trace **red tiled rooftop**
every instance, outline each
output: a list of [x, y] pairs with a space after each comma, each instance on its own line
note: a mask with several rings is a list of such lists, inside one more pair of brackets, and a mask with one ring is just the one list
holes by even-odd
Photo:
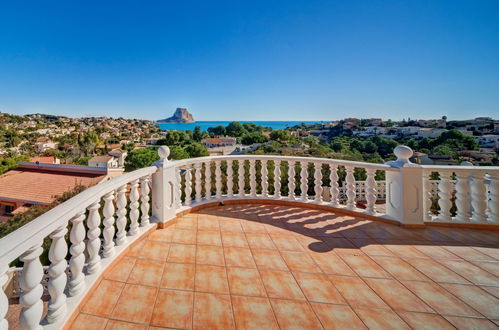
[[328, 212], [295, 207], [253, 205], [249, 204], [214, 207], [183, 216], [166, 228], [153, 231], [147, 238], [135, 244], [119, 262], [105, 273], [101, 282], [82, 307], [73, 324], [72, 329], [118, 329], [126, 326], [141, 329], [156, 327], [208, 329], [284, 329], [295, 328], [312, 329], [413, 328], [417, 329], [496, 328], [499, 324], [499, 232], [480, 230], [433, 227], [422, 229], [407, 229], [384, 223]]

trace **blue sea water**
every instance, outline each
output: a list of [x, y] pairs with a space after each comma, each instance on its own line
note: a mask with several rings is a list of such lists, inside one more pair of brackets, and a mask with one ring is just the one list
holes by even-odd
[[[200, 126], [202, 131], [207, 131], [208, 127], [213, 127], [221, 125], [226, 126], [232, 121], [198, 121], [194, 123], [156, 123], [162, 130], [194, 130], [195, 126]], [[300, 123], [311, 124], [322, 123], [322, 121], [239, 121], [241, 124], [249, 122], [266, 127], [270, 127], [275, 130], [278, 129], [283, 129], [297, 125], [302, 124]]]

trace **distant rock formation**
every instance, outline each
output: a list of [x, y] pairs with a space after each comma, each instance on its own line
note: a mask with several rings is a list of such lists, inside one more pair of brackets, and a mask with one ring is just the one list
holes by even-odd
[[156, 121], [159, 123], [168, 123], [166, 122], [175, 123], [194, 123], [195, 121], [192, 115], [188, 112], [187, 108], [177, 108], [175, 112], [171, 117]]

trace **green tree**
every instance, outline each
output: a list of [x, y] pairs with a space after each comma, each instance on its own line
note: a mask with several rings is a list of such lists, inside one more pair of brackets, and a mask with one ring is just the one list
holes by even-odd
[[192, 142], [186, 146], [185, 150], [189, 155], [190, 158], [207, 156], [209, 155], [208, 151], [204, 146], [203, 144], [196, 142]]
[[132, 171], [141, 168], [149, 166], [155, 161], [159, 160], [159, 156], [156, 149], [152, 148], [142, 148], [140, 149], [132, 150], [128, 155], [125, 160], [125, 171]]
[[219, 125], [215, 127], [209, 127], [208, 129], [208, 133], [213, 136], [216, 137], [221, 136], [225, 136], [226, 134], [226, 129], [223, 125]]
[[193, 139], [198, 142], [201, 141], [203, 135], [201, 131], [201, 127], [199, 126], [195, 126], [193, 134]]
[[243, 126], [238, 122], [231, 122], [226, 128], [226, 133], [228, 136], [237, 137], [241, 137], [246, 131]]
[[169, 158], [173, 160], [177, 160], [189, 158], [189, 153], [183, 148], [179, 146], [171, 146], [169, 147], [170, 151], [170, 155]]
[[243, 135], [241, 139], [241, 143], [245, 145], [250, 145], [256, 143], [263, 143], [267, 141], [267, 137], [265, 137], [262, 133], [258, 132], [254, 132], [250, 133], [247, 133]]

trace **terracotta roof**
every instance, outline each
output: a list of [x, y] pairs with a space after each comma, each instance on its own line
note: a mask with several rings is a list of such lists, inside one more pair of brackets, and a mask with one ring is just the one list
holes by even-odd
[[236, 141], [235, 138], [209, 138], [201, 140], [203, 141], [201, 142], [205, 143], [215, 143], [220, 144], [229, 143], [233, 143]]
[[102, 156], [96, 156], [90, 159], [89, 162], [107, 162], [113, 159], [113, 157], [111, 156], [106, 155]]
[[30, 158], [30, 162], [36, 162], [43, 163], [54, 164], [55, 162], [55, 157], [53, 156], [43, 156], [39, 157], [36, 157]]
[[10, 171], [0, 176], [0, 199], [22, 200], [28, 203], [43, 204], [47, 204], [53, 201], [55, 196], [61, 195], [65, 192], [73, 189], [78, 185], [91, 186], [97, 184], [105, 178], [105, 174], [81, 173], [66, 171], [52, 171], [44, 169], [19, 168]]

